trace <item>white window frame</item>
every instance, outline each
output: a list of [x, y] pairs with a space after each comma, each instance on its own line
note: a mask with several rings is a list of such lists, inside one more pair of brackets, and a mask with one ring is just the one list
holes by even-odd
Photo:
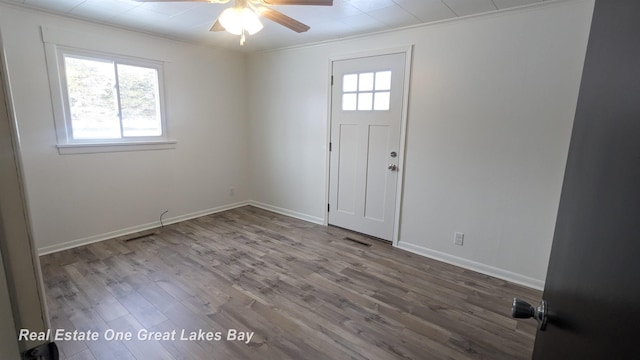
[[[166, 115], [164, 89], [164, 69], [163, 62], [159, 61], [137, 58], [97, 51], [81, 49], [49, 43], [45, 43], [45, 50], [46, 54], [54, 116], [54, 120], [57, 138], [56, 148], [61, 155], [70, 154], [127, 151], [144, 150], [156, 150], [171, 149], [176, 147], [177, 141], [171, 140], [168, 135], [168, 129]], [[116, 64], [129, 65], [155, 69], [158, 75], [159, 99], [162, 135], [158, 136], [138, 137], [125, 137], [118, 139], [73, 139], [65, 67], [65, 55], [70, 56], [89, 59], [112, 61]]]

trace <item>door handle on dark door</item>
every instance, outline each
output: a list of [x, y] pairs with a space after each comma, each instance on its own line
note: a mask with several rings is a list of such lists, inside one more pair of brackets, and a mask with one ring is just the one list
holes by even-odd
[[515, 318], [523, 318], [521, 319], [535, 318], [538, 323], [538, 328], [540, 331], [544, 331], [548, 322], [548, 311], [547, 304], [546, 300], [542, 300], [539, 306], [535, 308], [527, 302], [518, 298], [514, 298], [512, 306], [512, 317]]

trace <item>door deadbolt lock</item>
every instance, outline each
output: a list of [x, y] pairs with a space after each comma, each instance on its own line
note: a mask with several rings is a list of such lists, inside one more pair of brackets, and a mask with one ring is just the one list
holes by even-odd
[[393, 151], [390, 153], [390, 155], [392, 158], [396, 158], [397, 156], [397, 152]]
[[512, 306], [512, 317], [524, 319], [533, 318], [538, 322], [538, 328], [541, 332], [545, 330], [548, 322], [548, 311], [547, 304], [546, 300], [542, 300], [539, 306], [535, 308], [527, 302], [518, 298], [514, 298]]

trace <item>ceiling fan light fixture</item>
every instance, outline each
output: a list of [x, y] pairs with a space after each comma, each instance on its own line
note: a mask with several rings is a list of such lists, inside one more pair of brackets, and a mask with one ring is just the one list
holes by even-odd
[[251, 35], [252, 35], [260, 31], [263, 27], [263, 25], [259, 19], [257, 14], [249, 8], [244, 8], [242, 11], [242, 20], [243, 28]]
[[228, 32], [235, 35], [240, 35], [242, 32], [242, 27], [241, 18], [239, 12], [239, 8], [232, 7], [224, 10], [219, 17], [219, 22], [225, 29]]
[[242, 35], [245, 30], [250, 36], [260, 31], [263, 27], [256, 13], [247, 7], [242, 8], [238, 7], [232, 7], [224, 10], [219, 18], [219, 22], [225, 29], [228, 32], [235, 35]]

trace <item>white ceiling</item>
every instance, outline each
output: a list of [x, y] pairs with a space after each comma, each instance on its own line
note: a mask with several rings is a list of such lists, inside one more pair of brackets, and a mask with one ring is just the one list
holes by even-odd
[[208, 31], [221, 11], [232, 4], [215, 4], [203, 2], [172, 2], [144, 3], [131, 0], [0, 0], [3, 2], [65, 15], [143, 31], [172, 38], [232, 48], [245, 51], [264, 50], [329, 40], [465, 16], [479, 13], [494, 12], [513, 7], [524, 6], [549, 0], [334, 0], [333, 7], [319, 6], [276, 6], [275, 9], [312, 27], [308, 32], [299, 34], [263, 18], [264, 29], [257, 34], [248, 37], [245, 45], [240, 48], [239, 37], [223, 32], [215, 33]]

